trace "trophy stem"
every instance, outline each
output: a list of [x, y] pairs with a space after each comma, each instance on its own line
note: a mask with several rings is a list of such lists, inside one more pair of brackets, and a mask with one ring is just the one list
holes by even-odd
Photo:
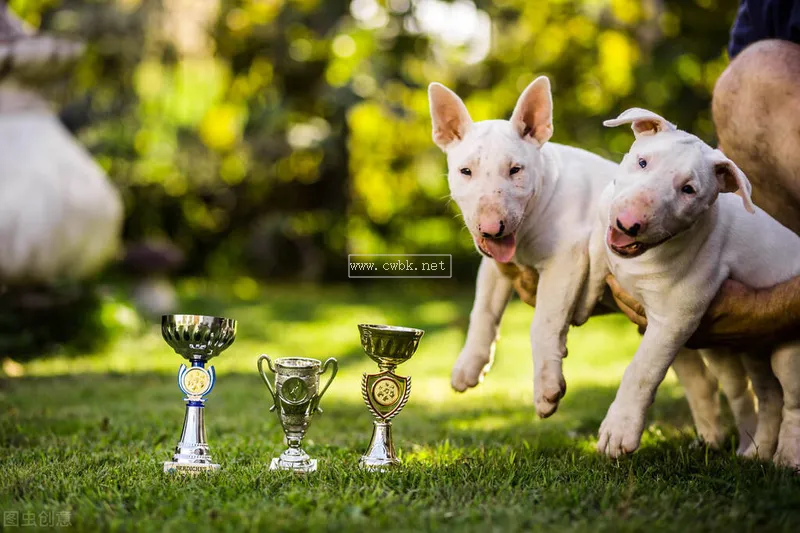
[[[164, 472], [170, 472], [174, 471], [189, 472], [215, 470], [219, 468], [220, 464], [214, 464], [211, 457], [206, 437], [204, 410], [204, 399], [186, 399], [186, 408], [184, 422], [180, 440], [176, 446], [172, 461], [164, 462]], [[192, 361], [192, 367], [203, 368], [204, 364], [200, 361]]]
[[367, 452], [361, 458], [360, 462], [363, 467], [369, 470], [381, 471], [400, 464], [400, 460], [396, 456], [395, 450], [392, 438], [391, 425], [390, 421], [383, 422], [375, 421], [372, 435]]
[[204, 407], [201, 402], [188, 401], [186, 406], [186, 410], [183, 428], [180, 440], [176, 446], [172, 461], [164, 462], [164, 472], [174, 471], [193, 472], [219, 469], [219, 464], [213, 463], [206, 437], [204, 414]]
[[207, 455], [208, 446], [206, 436], [204, 413], [204, 407], [201, 405], [193, 405], [190, 401], [186, 406], [184, 423], [179, 443], [177, 448], [182, 449], [177, 453], [193, 453], [189, 450], [183, 450], [183, 448], [196, 448], [201, 447], [205, 449]]

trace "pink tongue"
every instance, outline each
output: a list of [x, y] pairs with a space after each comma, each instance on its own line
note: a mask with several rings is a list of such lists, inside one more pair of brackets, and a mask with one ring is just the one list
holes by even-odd
[[616, 247], [621, 248], [629, 245], [634, 243], [635, 239], [625, 234], [617, 229], [613, 227], [609, 227], [607, 234], [607, 243]]
[[483, 238], [481, 239], [482, 247], [497, 261], [501, 263], [508, 263], [513, 258], [516, 247], [516, 240], [514, 234], [510, 234], [499, 239]]

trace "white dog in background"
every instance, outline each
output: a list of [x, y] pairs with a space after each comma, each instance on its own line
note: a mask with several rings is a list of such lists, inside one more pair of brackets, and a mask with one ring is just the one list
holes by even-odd
[[[800, 274], [800, 238], [751, 203], [749, 182], [732, 161], [694, 136], [680, 130], [660, 116], [642, 109], [630, 109], [604, 125], [632, 124], [636, 139], [600, 201], [600, 217], [591, 240], [592, 276], [587, 290], [588, 306], [599, 298], [603, 289], [603, 264], [607, 264], [621, 285], [644, 305], [649, 323], [640, 346], [624, 374], [617, 396], [600, 428], [598, 450], [614, 457], [637, 449], [644, 427], [646, 411], [675, 356], [695, 330], [722, 283], [729, 277], [756, 288], [768, 287]], [[773, 455], [777, 463], [800, 468], [800, 342], [770, 348], [766, 354], [750, 352], [742, 354], [759, 400], [758, 425], [751, 453], [764, 457]], [[724, 354], [716, 354], [717, 360], [725, 362]]]
[[[476, 291], [466, 343], [452, 370], [452, 385], [458, 392], [477, 385], [491, 362], [501, 317], [512, 292], [512, 282], [500, 272], [495, 262], [519, 264], [539, 272], [535, 313], [531, 329], [534, 370], [534, 400], [538, 416], [547, 417], [555, 411], [566, 387], [562, 372], [562, 358], [566, 356], [566, 336], [570, 323], [583, 324], [595, 303], [576, 309], [589, 276], [589, 239], [598, 214], [596, 201], [617, 170], [616, 164], [584, 150], [547, 142], [553, 133], [551, 85], [546, 77], [539, 77], [522, 92], [510, 120], [492, 120], [473, 123], [461, 98], [441, 84], [432, 83], [429, 90], [434, 142], [447, 154], [449, 189], [483, 258], [478, 275]], [[713, 445], [720, 442], [716, 380], [707, 371], [697, 352], [684, 350], [674, 366], [688, 398], [699, 435]], [[747, 392], [747, 380], [743, 376], [739, 383], [723, 384], [725, 392], [734, 388]]]

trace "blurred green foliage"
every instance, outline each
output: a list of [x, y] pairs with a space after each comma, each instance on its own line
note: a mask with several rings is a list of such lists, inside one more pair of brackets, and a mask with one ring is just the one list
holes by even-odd
[[189, 271], [220, 276], [235, 272], [265, 277], [346, 280], [346, 253], [454, 253], [457, 276], [467, 280], [479, 259], [448, 195], [444, 158], [431, 143], [426, 88], [430, 81], [441, 81], [463, 96], [475, 120], [508, 117], [521, 90], [538, 74], [548, 74], [554, 84], [555, 142], [574, 144], [618, 160], [632, 141], [628, 130], [605, 130], [600, 122], [631, 106], [649, 107], [713, 143], [709, 101], [714, 82], [728, 62], [724, 51], [736, 9], [736, 0], [495, 0], [165, 0], [11, 0], [10, 5], [35, 27], [83, 37], [89, 44], [88, 52], [61, 95], [64, 122], [76, 132], [124, 192], [127, 211], [126, 239], [170, 237], [187, 253]]
[[20, 361], [27, 361], [44, 355], [57, 354], [70, 358], [107, 347], [122, 336], [139, 334], [145, 329], [145, 323], [125, 296], [125, 287], [113, 287], [105, 286], [100, 289], [89, 283], [62, 282], [46, 286], [2, 287], [0, 291], [0, 355]]

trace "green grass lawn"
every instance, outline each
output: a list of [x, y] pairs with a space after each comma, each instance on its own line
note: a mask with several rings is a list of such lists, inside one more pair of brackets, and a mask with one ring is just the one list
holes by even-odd
[[[515, 300], [506, 315], [494, 370], [478, 388], [460, 396], [449, 389], [449, 370], [462, 344], [471, 300], [471, 292], [408, 290], [393, 280], [380, 289], [292, 287], [229, 288], [191, 280], [181, 285], [184, 312], [228, 315], [240, 321], [237, 341], [215, 363], [219, 380], [207, 404], [207, 429], [212, 452], [224, 468], [216, 475], [185, 478], [163, 475], [161, 463], [170, 457], [182, 427], [183, 403], [175, 382], [181, 359], [165, 345], [155, 324], [140, 335], [120, 339], [101, 353], [33, 360], [25, 365], [25, 377], [0, 380], [0, 512], [24, 514], [48, 512], [68, 512], [72, 529], [168, 531], [241, 530], [268, 531], [592, 531], [800, 531], [800, 478], [770, 465], [735, 458], [733, 441], [721, 452], [695, 445], [688, 408], [672, 375], [660, 389], [640, 451], [617, 462], [595, 454], [596, 432], [639, 337], [622, 316], [599, 317], [571, 332], [565, 369], [569, 392], [554, 417], [539, 421], [532, 407], [532, 370], [528, 334], [532, 310]], [[370, 438], [371, 418], [360, 395], [360, 375], [376, 367], [361, 351], [356, 327], [360, 321], [420, 327], [427, 331], [414, 358], [397, 371], [414, 379], [412, 398], [393, 426], [404, 467], [387, 475], [361, 472], [356, 465]], [[276, 356], [337, 357], [342, 369], [322, 403], [326, 413], [313, 420], [304, 448], [320, 462], [318, 473], [305, 477], [268, 471], [269, 460], [283, 449], [282, 432], [254, 363], [261, 352]], [[4, 531], [35, 529], [5, 524]]]

